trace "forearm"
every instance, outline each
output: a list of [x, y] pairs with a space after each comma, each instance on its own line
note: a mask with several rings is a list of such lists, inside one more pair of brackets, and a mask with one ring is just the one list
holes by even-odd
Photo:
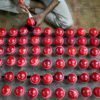
[[57, 0], [52, 0], [52, 1], [48, 6], [44, 12], [44, 15], [46, 15], [50, 12], [58, 5], [59, 1]]

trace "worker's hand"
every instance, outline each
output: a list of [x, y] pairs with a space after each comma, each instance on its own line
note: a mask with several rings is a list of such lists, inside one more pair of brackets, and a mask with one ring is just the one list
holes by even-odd
[[19, 6], [23, 12], [28, 13], [28, 9], [31, 7], [26, 6], [25, 2], [23, 1], [25, 0], [19, 0], [18, 3]]
[[36, 22], [36, 26], [37, 26], [41, 25], [44, 20], [46, 15], [44, 13], [40, 13], [38, 14], [33, 16], [34, 19], [35, 17]]
[[23, 12], [28, 13], [28, 9], [26, 5], [19, 4], [19, 6]]

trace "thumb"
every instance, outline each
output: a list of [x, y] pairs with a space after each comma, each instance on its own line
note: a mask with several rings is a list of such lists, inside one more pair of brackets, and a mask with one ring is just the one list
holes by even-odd
[[39, 21], [37, 21], [36, 26], [40, 26], [41, 24], [41, 22]]

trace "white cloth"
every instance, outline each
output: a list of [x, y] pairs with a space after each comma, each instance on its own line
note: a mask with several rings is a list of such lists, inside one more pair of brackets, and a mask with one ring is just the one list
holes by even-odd
[[[64, 2], [60, 2], [54, 9], [54, 10], [47, 15], [45, 20], [51, 24], [56, 27], [61, 27], [65, 29], [73, 25], [73, 20], [69, 9], [67, 4], [65, 0], [61, 0]], [[52, 0], [40, 0], [47, 6], [48, 6]], [[39, 13], [43, 11], [43, 9], [38, 9], [38, 7], [35, 11], [37, 12], [35, 13]]]
[[11, 12], [18, 13], [18, 11], [17, 7], [13, 1], [11, 3], [11, 0], [0, 0], [0, 10], [7, 11]]
[[60, 2], [65, 1], [63, 0], [57, 0]]

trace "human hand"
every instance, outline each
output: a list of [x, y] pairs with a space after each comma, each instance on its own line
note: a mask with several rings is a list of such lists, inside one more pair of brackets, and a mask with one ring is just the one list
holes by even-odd
[[27, 6], [26, 5], [24, 0], [18, 0], [18, 4], [21, 9], [23, 12], [28, 13], [28, 9], [31, 7]]
[[36, 22], [36, 26], [37, 26], [41, 25], [44, 20], [46, 15], [44, 13], [40, 13], [38, 14], [33, 16], [34, 19], [35, 17]]

